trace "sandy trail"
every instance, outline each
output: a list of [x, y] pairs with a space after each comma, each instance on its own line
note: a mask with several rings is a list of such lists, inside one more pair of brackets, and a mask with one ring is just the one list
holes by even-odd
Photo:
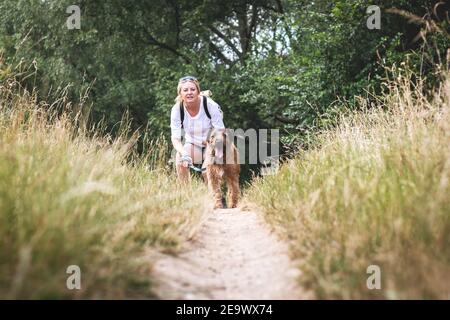
[[297, 286], [299, 271], [290, 260], [288, 255], [287, 246], [276, 237], [267, 227], [260, 216], [253, 212], [239, 209], [220, 209], [212, 212], [198, 231], [196, 235], [177, 256], [163, 255], [154, 266], [154, 276], [157, 280], [156, 285], [156, 291], [161, 299], [306, 299], [307, 295]]

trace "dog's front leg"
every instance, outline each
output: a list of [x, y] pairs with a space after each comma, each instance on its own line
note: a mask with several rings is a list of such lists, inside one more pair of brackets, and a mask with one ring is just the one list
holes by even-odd
[[231, 201], [231, 208], [236, 208], [240, 196], [240, 192], [239, 181], [238, 177], [228, 177], [227, 180], [227, 184], [228, 194]]
[[215, 172], [208, 172], [208, 186], [214, 197], [214, 209], [221, 208], [223, 208], [221, 190], [222, 177], [218, 174]]

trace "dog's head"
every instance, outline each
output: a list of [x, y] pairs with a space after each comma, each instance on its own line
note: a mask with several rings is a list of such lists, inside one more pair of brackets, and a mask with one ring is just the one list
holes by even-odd
[[226, 147], [226, 139], [227, 139], [225, 130], [213, 128], [214, 129], [211, 129], [208, 135], [207, 142], [207, 146], [208, 144], [211, 154], [211, 156], [213, 156], [217, 159], [223, 159], [224, 152]]

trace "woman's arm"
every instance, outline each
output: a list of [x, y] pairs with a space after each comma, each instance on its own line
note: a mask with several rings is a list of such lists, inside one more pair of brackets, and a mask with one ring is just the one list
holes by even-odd
[[173, 146], [178, 153], [181, 154], [182, 160], [182, 165], [187, 168], [192, 162], [192, 160], [186, 152], [181, 141], [182, 134], [183, 132], [180, 115], [179, 106], [177, 103], [172, 109], [171, 114], [171, 141]]
[[171, 128], [171, 140], [172, 144], [175, 149], [182, 157], [182, 166], [187, 167], [193, 162], [186, 153], [182, 144], [181, 139], [183, 131], [181, 121], [179, 107], [178, 103], [172, 107], [171, 113], [171, 120], [170, 124]]
[[174, 137], [172, 137], [171, 140], [172, 143], [174, 148], [183, 156], [185, 156], [185, 151], [183, 147], [183, 144], [181, 143], [181, 139]]
[[182, 131], [182, 127], [179, 108], [179, 104], [175, 104], [172, 108], [171, 113], [170, 128], [171, 126], [171, 141], [173, 145], [173, 146], [181, 155], [185, 155], [182, 153], [184, 153], [183, 144], [181, 143]]

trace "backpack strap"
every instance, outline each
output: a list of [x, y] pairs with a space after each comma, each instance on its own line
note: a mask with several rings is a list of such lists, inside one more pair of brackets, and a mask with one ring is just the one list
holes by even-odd
[[[181, 124], [181, 128], [184, 129], [184, 123], [183, 125], [185, 113], [184, 112], [183, 102], [181, 100], [180, 105], [180, 114]], [[206, 114], [209, 119], [211, 119], [211, 116], [208, 109], [207, 102], [207, 97], [205, 96], [203, 96], [203, 107]]]
[[184, 110], [183, 103], [181, 100], [180, 105], [180, 114], [181, 124], [181, 128], [184, 129]]
[[211, 116], [208, 109], [207, 102], [207, 97], [205, 96], [203, 96], [203, 107], [206, 114], [209, 119], [211, 119]]

